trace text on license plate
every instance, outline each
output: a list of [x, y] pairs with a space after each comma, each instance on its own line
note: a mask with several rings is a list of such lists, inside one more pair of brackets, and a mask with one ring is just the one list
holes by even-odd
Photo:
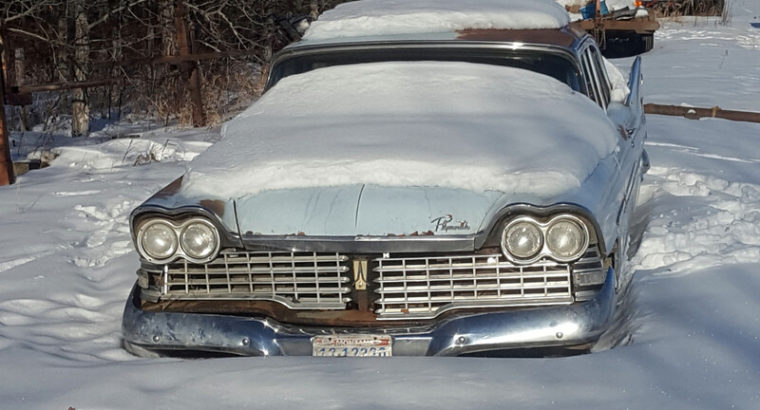
[[387, 335], [331, 335], [327, 336], [316, 336], [312, 338], [313, 352], [313, 356], [337, 356], [360, 357], [383, 357], [392, 356], [392, 347], [391, 336]]

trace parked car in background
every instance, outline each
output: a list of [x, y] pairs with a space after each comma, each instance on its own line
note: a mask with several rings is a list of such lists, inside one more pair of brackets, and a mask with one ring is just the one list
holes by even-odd
[[249, 355], [379, 356], [499, 354], [517, 348], [550, 347], [588, 349], [613, 323], [617, 304], [629, 279], [622, 266], [628, 244], [629, 220], [648, 161], [643, 147], [646, 131], [640, 91], [640, 60], [634, 61], [628, 81], [605, 61], [591, 36], [570, 26], [566, 11], [551, 0], [473, 1], [409, 1], [368, 0], [343, 4], [319, 17], [302, 41], [285, 48], [272, 62], [265, 96], [223, 127], [223, 139], [193, 161], [186, 174], [135, 209], [131, 218], [132, 234], [142, 263], [122, 319], [125, 348], [140, 355], [203, 352]]

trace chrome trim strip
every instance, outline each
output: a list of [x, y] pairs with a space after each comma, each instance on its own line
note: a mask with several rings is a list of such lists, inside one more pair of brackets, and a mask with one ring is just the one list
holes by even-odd
[[242, 238], [243, 243], [247, 249], [268, 249], [298, 252], [315, 252], [320, 253], [337, 252], [344, 254], [396, 253], [401, 252], [413, 253], [429, 252], [462, 252], [475, 250], [475, 238], [482, 233], [475, 236], [452, 235], [424, 237], [381, 237], [359, 236], [330, 237], [314, 236], [309, 237], [297, 236], [257, 236], [249, 235]]
[[303, 55], [328, 53], [332, 52], [357, 51], [362, 51], [370, 49], [382, 50], [442, 48], [461, 49], [481, 49], [504, 50], [514, 50], [518, 48], [522, 51], [533, 51], [554, 54], [566, 58], [581, 73], [576, 53], [577, 40], [571, 47], [564, 47], [559, 45], [500, 41], [474, 41], [452, 40], [410, 40], [384, 41], [371, 41], [311, 44], [305, 43], [296, 43], [280, 51], [273, 59], [265, 87], [265, 91], [272, 87], [272, 73], [276, 72], [276, 66], [285, 60]]

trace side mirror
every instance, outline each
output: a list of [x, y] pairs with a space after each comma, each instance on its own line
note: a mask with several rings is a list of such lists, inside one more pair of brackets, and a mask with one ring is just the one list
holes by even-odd
[[641, 72], [641, 57], [637, 56], [632, 65], [628, 85], [630, 91], [628, 96], [625, 101], [625, 105], [635, 110], [640, 109], [641, 105], [640, 89], [643, 79]]

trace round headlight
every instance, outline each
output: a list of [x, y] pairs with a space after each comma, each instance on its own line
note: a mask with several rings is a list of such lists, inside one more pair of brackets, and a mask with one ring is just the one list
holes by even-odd
[[547, 247], [553, 258], [564, 261], [571, 260], [581, 256], [587, 246], [588, 236], [586, 230], [581, 222], [566, 218], [559, 218], [551, 223], [547, 230], [546, 239]]
[[509, 225], [504, 232], [502, 238], [502, 246], [504, 250], [516, 258], [521, 259], [529, 259], [537, 255], [543, 246], [543, 236], [539, 227], [536, 223], [528, 221], [519, 221]]
[[148, 223], [141, 231], [139, 241], [142, 249], [147, 256], [152, 259], [161, 260], [167, 259], [174, 255], [177, 249], [177, 239], [174, 231], [172, 227], [166, 223], [161, 221], [154, 221]]
[[191, 258], [200, 260], [209, 258], [216, 251], [219, 244], [218, 235], [215, 227], [209, 222], [202, 220], [195, 220], [184, 227], [180, 235], [180, 245], [184, 253]]

